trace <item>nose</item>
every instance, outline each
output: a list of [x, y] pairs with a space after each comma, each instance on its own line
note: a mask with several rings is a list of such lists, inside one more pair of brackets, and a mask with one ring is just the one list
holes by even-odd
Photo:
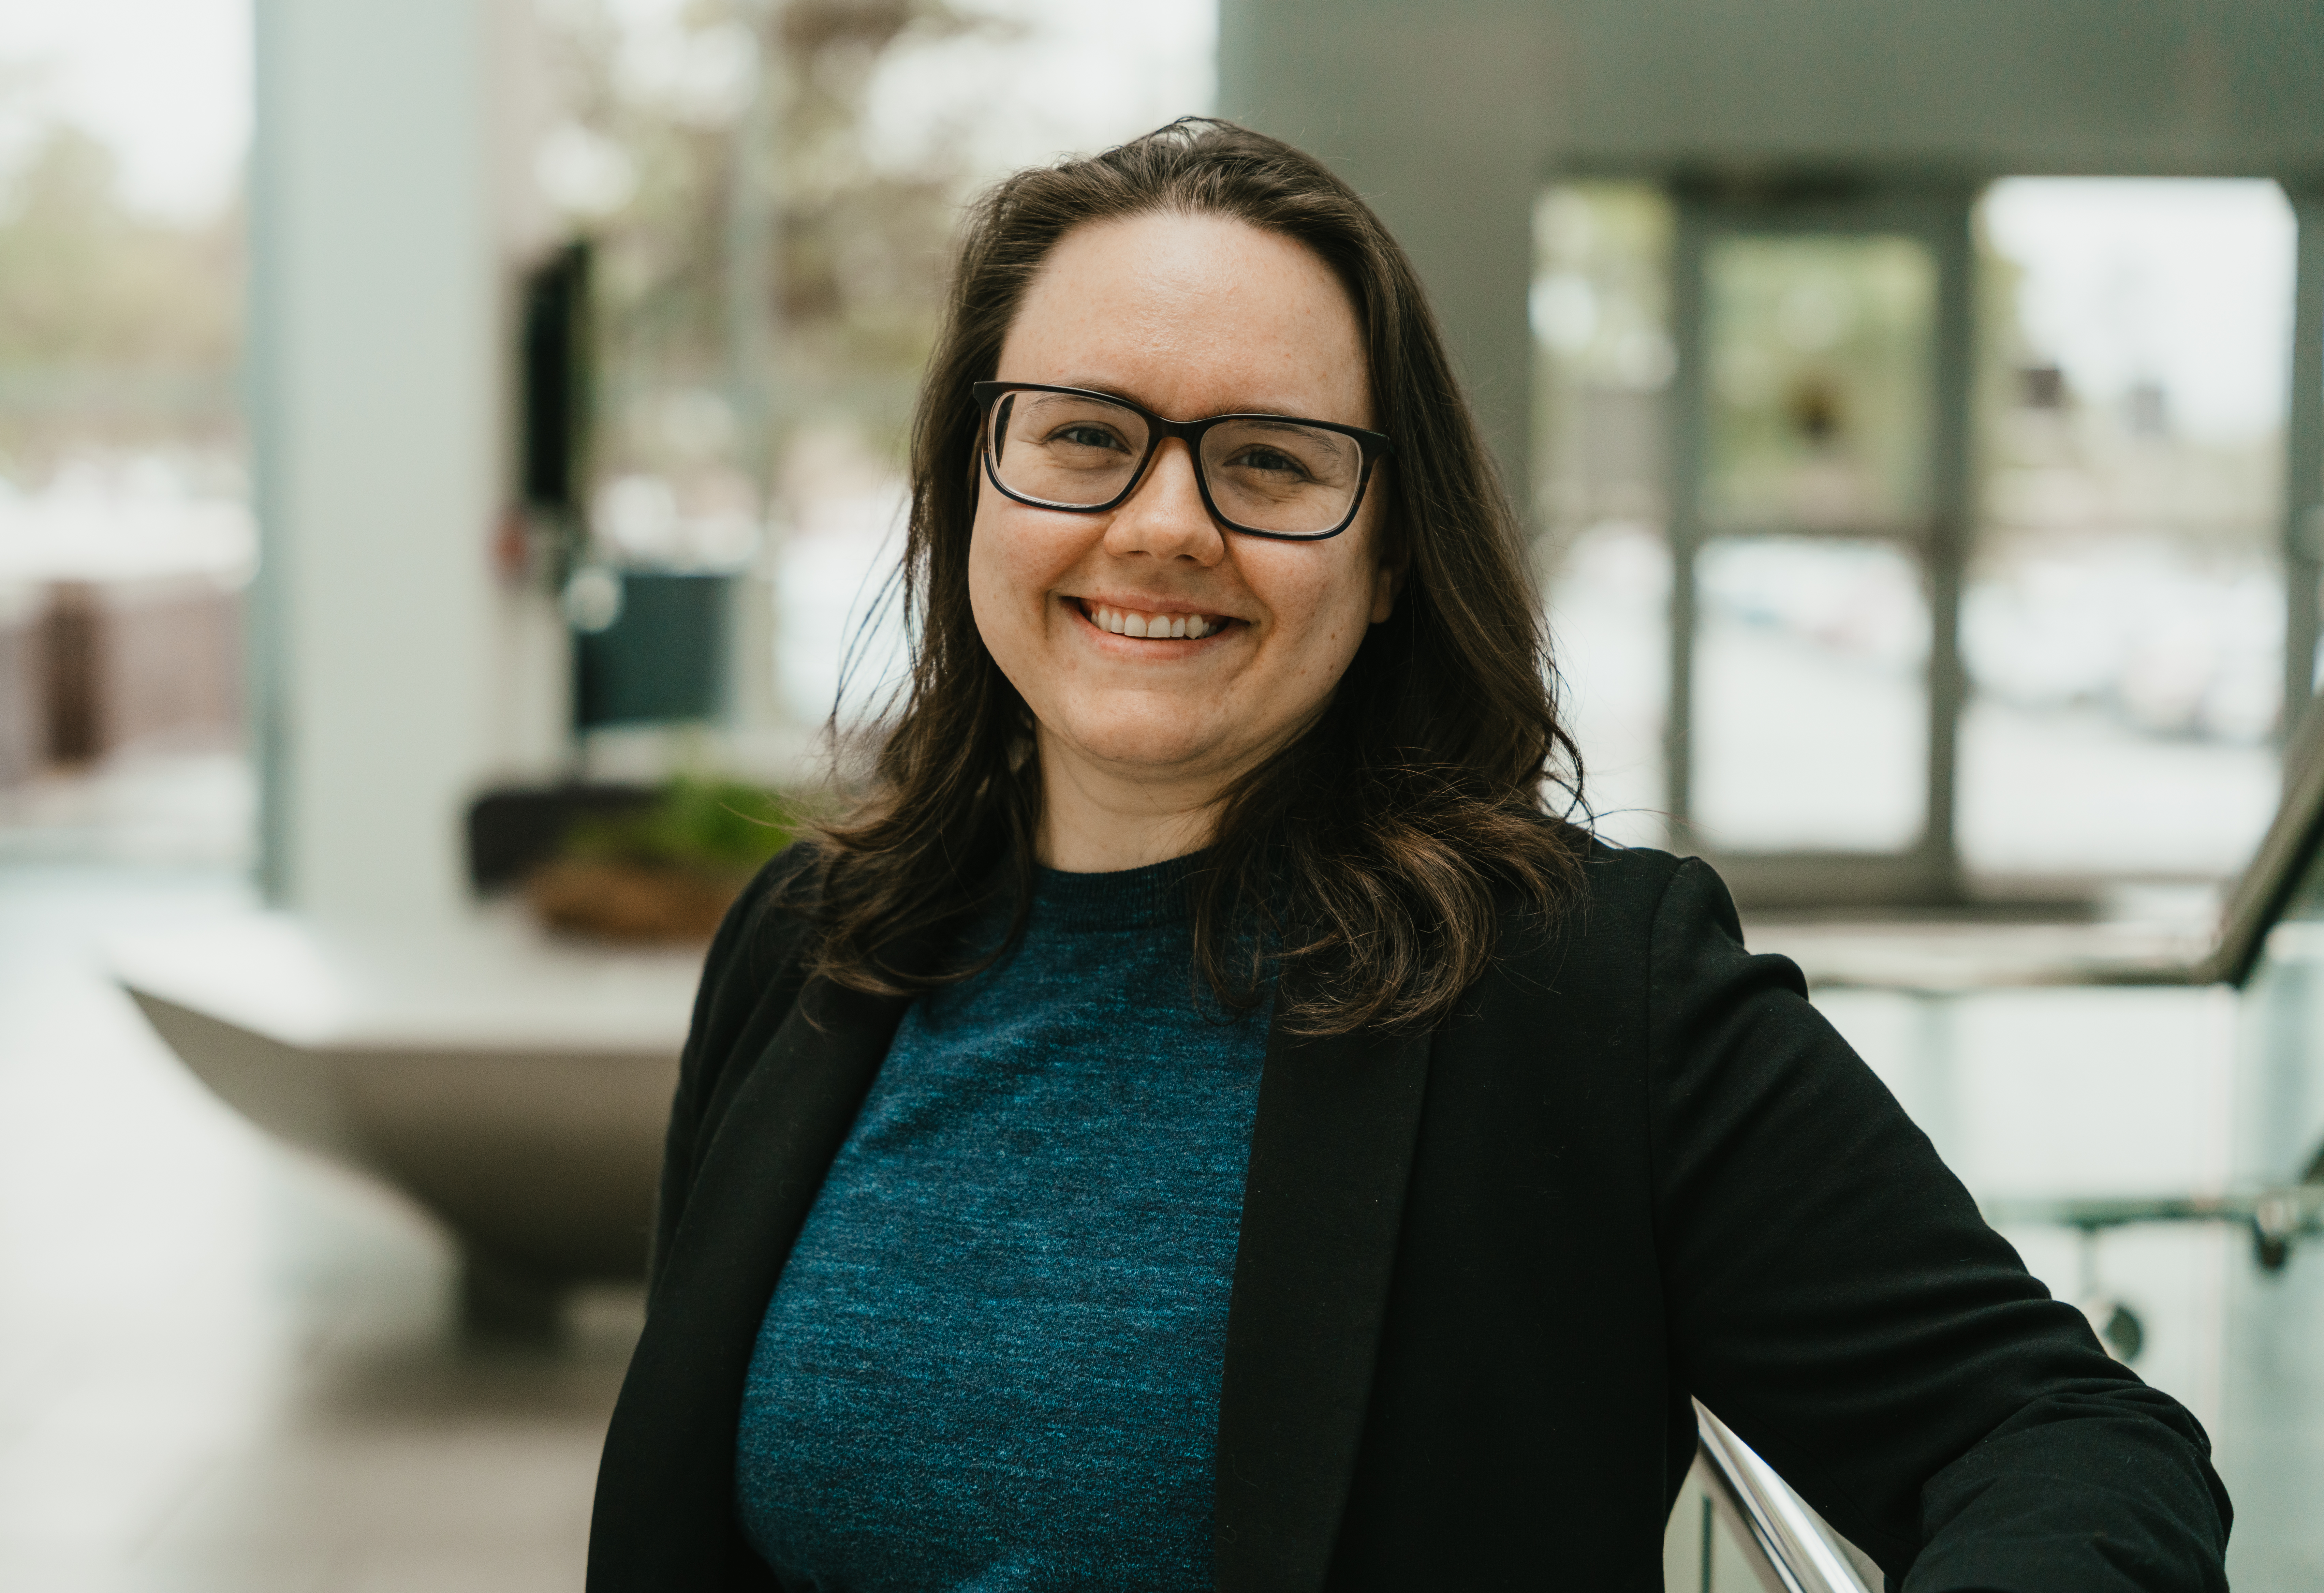
[[1184, 438], [1166, 438], [1130, 497], [1113, 511], [1103, 541], [1108, 551], [1119, 557], [1149, 556], [1164, 561], [1188, 559], [1206, 568], [1226, 557], [1224, 539], [1205, 506], [1196, 477], [1194, 458]]

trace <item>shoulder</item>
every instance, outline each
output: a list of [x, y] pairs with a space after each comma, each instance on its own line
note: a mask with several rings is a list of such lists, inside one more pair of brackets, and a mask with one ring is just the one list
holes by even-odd
[[716, 1054], [720, 1040], [745, 1025], [750, 1015], [772, 995], [795, 994], [807, 947], [820, 857], [813, 840], [798, 840], [788, 845], [756, 874], [727, 911], [706, 954], [697, 1000], [692, 1052]]
[[1744, 938], [1739, 916], [1728, 887], [1711, 865], [1700, 857], [1675, 855], [1656, 850], [1619, 848], [1593, 842], [1584, 870], [1589, 898], [1624, 928], [1645, 935], [1657, 951], [1668, 953], [1683, 944], [1720, 942], [1740, 953]]
[[1645, 1000], [1681, 984], [1748, 970], [1779, 985], [1796, 986], [1797, 973], [1784, 959], [1749, 957], [1732, 898], [1716, 870], [1703, 860], [1649, 848], [1628, 848], [1588, 836], [1579, 841], [1575, 886], [1549, 918], [1513, 903], [1503, 911], [1499, 962], [1505, 990], [1530, 990], [1589, 1000]]
[[761, 869], [732, 903], [714, 938], [705, 963], [705, 985], [733, 973], [762, 975], [797, 949], [810, 921], [819, 870], [820, 851], [813, 838], [794, 840]]
[[1583, 949], [1645, 954], [1661, 919], [1673, 915], [1690, 920], [1710, 916], [1740, 935], [1730, 898], [1715, 871], [1703, 860], [1650, 848], [1621, 846], [1580, 833], [1573, 838], [1577, 861], [1571, 889], [1547, 921], [1514, 902], [1502, 913], [1506, 944], [1513, 948], [1524, 944], [1555, 945], [1566, 955]]
[[1651, 913], [1677, 874], [1690, 867], [1708, 870], [1699, 859], [1679, 857], [1661, 850], [1619, 846], [1592, 836], [1584, 838], [1580, 846], [1581, 895], [1584, 907], [1620, 912]]

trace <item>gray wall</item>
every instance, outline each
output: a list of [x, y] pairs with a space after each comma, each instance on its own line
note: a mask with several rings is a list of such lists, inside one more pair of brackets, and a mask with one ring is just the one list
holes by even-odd
[[1370, 0], [1221, 0], [1219, 112], [1296, 143], [1329, 161], [1370, 199], [1410, 253], [1433, 294], [1493, 448], [1525, 502], [1531, 357], [1526, 304], [1531, 275], [1531, 207], [1548, 127], [1543, 84], [1554, 58], [1538, 5], [1517, 0], [1477, 0], [1423, 8]]
[[1555, 36], [1552, 148], [1584, 163], [1626, 166], [1771, 163], [1920, 165], [1978, 177], [2013, 172], [2292, 176], [2319, 170], [2324, 150], [2316, 85], [2324, 75], [2324, 7], [2308, 0], [1561, 0], [1535, 8], [1542, 26]]
[[1541, 180], [1560, 170], [1642, 173], [1853, 170], [1960, 179], [2017, 173], [2238, 174], [2324, 181], [2324, 4], [2308, 0], [1221, 0], [1220, 113], [1290, 139], [1327, 158], [1373, 201], [1429, 281], [1496, 450], [1522, 490], [1530, 356], [1526, 315], [1531, 198]]

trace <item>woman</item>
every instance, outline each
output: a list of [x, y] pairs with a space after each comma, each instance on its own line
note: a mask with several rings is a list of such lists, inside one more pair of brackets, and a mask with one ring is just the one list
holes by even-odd
[[2217, 1588], [2229, 1511], [2193, 1419], [2104, 1355], [2077, 1312], [2047, 1298], [1882, 1088], [1812, 1009], [1788, 962], [1746, 954], [1726, 893], [1702, 863], [1606, 846], [1543, 808], [1568, 754], [1517, 534], [1408, 262], [1351, 190], [1296, 150], [1228, 124], [1190, 120], [1107, 153], [1010, 179], [974, 212], [918, 415], [908, 569], [919, 639], [911, 686], [861, 811], [774, 863], [732, 913], [712, 948], [672, 1116], [648, 1321], [608, 1436], [592, 1538], [591, 1588], [1658, 1588], [1663, 1525], [1694, 1450], [1690, 1395], [1715, 1409], [1842, 1532], [1915, 1589]]

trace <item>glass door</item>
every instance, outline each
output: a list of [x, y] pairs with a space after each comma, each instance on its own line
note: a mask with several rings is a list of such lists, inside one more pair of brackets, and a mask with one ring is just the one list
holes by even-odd
[[1672, 290], [1678, 365], [1671, 393], [1670, 519], [1673, 559], [1668, 798], [1678, 844], [1714, 856], [1740, 897], [1761, 906], [1950, 901], [1960, 894], [1953, 833], [1954, 734], [1962, 695], [1955, 634], [1967, 529], [1972, 193], [1965, 189], [1854, 195], [1678, 194]]

